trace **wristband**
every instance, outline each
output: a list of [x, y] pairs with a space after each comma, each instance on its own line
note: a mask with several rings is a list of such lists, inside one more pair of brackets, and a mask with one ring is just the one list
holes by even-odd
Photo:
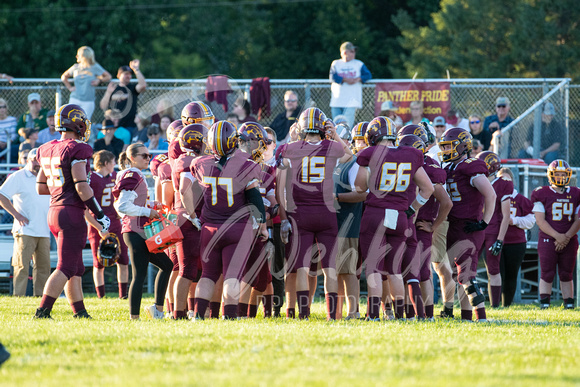
[[84, 202], [89, 210], [96, 216], [96, 219], [100, 219], [104, 217], [105, 215], [102, 209], [98, 203], [94, 196], [91, 197], [91, 198]]
[[425, 205], [428, 201], [429, 200], [424, 198], [419, 194], [421, 193], [417, 193], [416, 200], [421, 206]]
[[273, 239], [273, 228], [269, 227], [267, 228], [268, 232], [269, 239]]

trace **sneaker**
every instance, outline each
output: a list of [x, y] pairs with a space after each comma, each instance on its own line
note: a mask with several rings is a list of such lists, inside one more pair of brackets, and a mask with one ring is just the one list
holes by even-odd
[[573, 310], [575, 307], [574, 303], [565, 303], [564, 305], [564, 309], [569, 310]]
[[187, 313], [187, 317], [190, 321], [191, 320], [195, 318], [195, 314], [193, 310], [189, 310]]
[[33, 318], [36, 319], [52, 319], [51, 315], [50, 314], [51, 311], [49, 309], [45, 308], [37, 308], [35, 315]]
[[449, 318], [453, 319], [454, 317], [453, 313], [453, 309], [451, 308], [444, 307], [440, 314], [440, 318]]
[[383, 318], [386, 322], [387, 321], [395, 320], [395, 316], [394, 313], [392, 309], [388, 309], [383, 311]]
[[10, 356], [10, 354], [2, 344], [0, 342], [0, 367]]
[[162, 311], [158, 311], [156, 306], [154, 303], [153, 305], [146, 307], [145, 310], [151, 319], [162, 319], [166, 316], [165, 315]]
[[379, 317], [375, 318], [366, 317], [365, 321], [375, 322], [379, 322], [382, 320]]
[[550, 304], [544, 303], [545, 304], [540, 304], [540, 309], [548, 309], [550, 306]]
[[82, 310], [72, 316], [75, 318], [77, 318], [82, 319], [80, 318], [88, 319], [92, 319], [92, 318], [88, 313], [86, 310]]

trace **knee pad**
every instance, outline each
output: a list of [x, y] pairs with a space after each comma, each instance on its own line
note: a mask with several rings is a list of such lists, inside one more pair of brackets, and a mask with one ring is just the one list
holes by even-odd
[[[485, 298], [480, 289], [478, 283], [476, 279], [471, 279], [469, 284], [466, 288], [466, 292], [469, 298], [471, 305], [475, 307], [476, 306], [481, 303], [485, 301]], [[475, 293], [475, 297], [471, 295]]]

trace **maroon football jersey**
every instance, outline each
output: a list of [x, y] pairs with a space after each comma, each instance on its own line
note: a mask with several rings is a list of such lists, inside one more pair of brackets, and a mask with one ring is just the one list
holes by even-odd
[[171, 172], [172, 182], [174, 190], [174, 199], [173, 208], [178, 210], [184, 208], [179, 190], [181, 174], [184, 173], [191, 173], [190, 169], [191, 163], [194, 159], [194, 157], [186, 153], [182, 153], [178, 158], [174, 160], [173, 165]]
[[51, 201], [50, 206], [72, 206], [84, 209], [85, 205], [76, 190], [72, 175], [72, 167], [73, 163], [82, 161], [85, 162], [87, 177], [90, 176], [90, 171], [89, 160], [93, 154], [93, 149], [87, 144], [81, 141], [70, 139], [64, 140], [53, 140], [41, 146], [38, 150], [37, 157], [46, 176], [47, 180], [46, 182], [51, 196]]
[[259, 189], [262, 196], [264, 198], [270, 194], [274, 194], [275, 188], [275, 178], [267, 172], [261, 171], [260, 174], [260, 181], [261, 181]]
[[485, 234], [498, 235], [501, 224], [503, 218], [501, 208], [502, 202], [506, 200], [510, 200], [512, 194], [514, 189], [513, 182], [502, 177], [498, 177], [491, 182], [493, 187], [496, 194], [495, 210], [488, 226], [485, 230]]
[[403, 211], [407, 209], [409, 205], [409, 194], [407, 191], [411, 186], [413, 182], [413, 177], [418, 169], [424, 165], [424, 159], [421, 151], [410, 147], [389, 147], [381, 145], [368, 147], [357, 154], [357, 163], [362, 167], [368, 167], [370, 170], [369, 187], [369, 193], [365, 202], [367, 205], [380, 208], [400, 210]]
[[[130, 168], [120, 172], [117, 177], [116, 183], [113, 189], [113, 196], [117, 199], [122, 191], [133, 191], [137, 193], [137, 197], [133, 203], [137, 206], [146, 207], [148, 196], [148, 189], [146, 180], [143, 174], [137, 168]], [[147, 217], [122, 216], [122, 233], [133, 231], [134, 232], [143, 233], [143, 225], [148, 221]]]
[[299, 141], [289, 144], [281, 151], [281, 156], [289, 161], [290, 165], [288, 172], [290, 183], [286, 188], [287, 211], [294, 212], [299, 206], [325, 206], [334, 213], [333, 180], [332, 175], [338, 159], [344, 155], [343, 145], [337, 142], [325, 139], [317, 143], [312, 143], [305, 141]]
[[103, 176], [96, 172], [92, 172], [90, 180], [90, 185], [93, 190], [95, 198], [100, 205], [103, 211], [109, 218], [114, 219], [119, 218], [117, 213], [113, 205], [114, 199], [112, 193], [113, 187], [115, 186], [117, 173], [114, 172], [106, 176]]
[[167, 162], [162, 163], [158, 165], [157, 172], [157, 177], [160, 183], [168, 182], [172, 182], [172, 164], [170, 159], [168, 159]]
[[479, 175], [487, 176], [488, 170], [485, 162], [476, 158], [468, 158], [460, 162], [456, 165], [452, 163], [445, 167], [447, 175], [447, 190], [453, 203], [453, 206], [449, 214], [450, 218], [460, 219], [481, 220], [483, 217], [484, 196], [472, 185], [472, 180]]
[[[573, 222], [580, 203], [580, 189], [576, 187], [567, 187], [564, 193], [559, 193], [549, 186], [543, 186], [535, 189], [532, 193], [531, 200], [534, 205], [534, 212], [538, 212], [538, 204], [542, 204], [545, 214], [545, 219], [552, 228], [559, 233], [564, 233], [568, 231]], [[552, 238], [540, 230], [539, 234], [540, 238]]]
[[[442, 169], [437, 161], [428, 156], [425, 156], [424, 161], [425, 163], [423, 167], [433, 184], [438, 184], [445, 185], [447, 175], [444, 169]], [[434, 195], [432, 195], [424, 206], [421, 207], [417, 215], [417, 220], [424, 220], [430, 222], [434, 221], [438, 214], [440, 203], [436, 200]]]
[[238, 211], [246, 205], [245, 192], [246, 188], [254, 182], [259, 182], [261, 170], [258, 164], [247, 158], [248, 154], [237, 149], [232, 156], [228, 159], [225, 165], [221, 166], [213, 156], [204, 156], [196, 158], [191, 164], [191, 172], [203, 189], [204, 203], [201, 220], [213, 224], [234, 223], [248, 221], [249, 211]]
[[168, 148], [168, 156], [170, 160], [170, 163], [177, 158], [182, 154], [186, 152], [183, 152], [180, 146], [179, 140], [176, 136], [169, 145]]
[[151, 160], [150, 165], [150, 170], [151, 172], [153, 177], [157, 178], [158, 176], [158, 171], [159, 165], [160, 165], [164, 163], [168, 163], [168, 157], [167, 153], [163, 153], [165, 154], [159, 154], [157, 155]]
[[[532, 213], [533, 203], [529, 199], [522, 195], [518, 193], [515, 197], [511, 196], [510, 199], [510, 215], [513, 217], [523, 217]], [[504, 244], [509, 244], [526, 243], [526, 234], [525, 230], [518, 227], [514, 225], [509, 225], [504, 240]]]

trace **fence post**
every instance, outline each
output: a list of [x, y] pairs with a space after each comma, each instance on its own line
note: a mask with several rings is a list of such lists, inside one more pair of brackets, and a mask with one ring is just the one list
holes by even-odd
[[59, 85], [58, 84], [56, 88], [55, 99], [55, 110], [58, 111], [61, 105], [61, 86]]
[[564, 126], [565, 124], [566, 139], [566, 143], [565, 147], [566, 151], [566, 160], [569, 161], [570, 142], [569, 123], [569, 87], [570, 83], [569, 80], [564, 88], [564, 107], [565, 121]]
[[307, 107], [311, 98], [311, 86], [309, 82], [307, 80], [305, 83], [305, 89], [304, 106]]
[[533, 143], [531, 144], [533, 147], [533, 158], [538, 159], [540, 158], [541, 137], [542, 115], [542, 109], [541, 105], [536, 108], [534, 114], [533, 137]]

